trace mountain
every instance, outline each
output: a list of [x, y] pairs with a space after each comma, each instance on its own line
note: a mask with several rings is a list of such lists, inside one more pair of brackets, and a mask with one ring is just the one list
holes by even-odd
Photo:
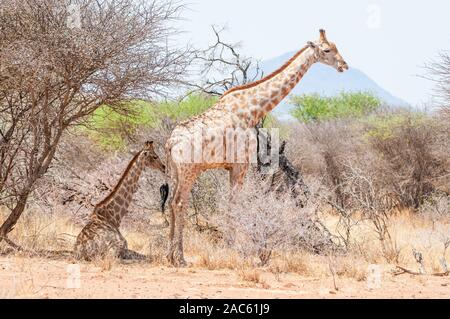
[[[310, 94], [317, 93], [326, 96], [333, 96], [338, 94], [343, 91], [350, 92], [361, 91], [370, 92], [376, 95], [386, 103], [390, 105], [397, 106], [407, 105], [408, 103], [396, 97], [380, 86], [363, 72], [355, 68], [350, 67], [350, 69], [344, 73], [338, 73], [335, 69], [317, 62], [306, 74], [299, 84], [294, 89], [291, 94], [295, 95]], [[291, 52], [273, 59], [263, 61], [259, 64], [265, 75], [267, 75], [279, 68], [295, 54], [295, 52]], [[274, 115], [281, 120], [291, 120], [290, 110], [294, 107], [289, 104], [289, 96], [273, 111]]]

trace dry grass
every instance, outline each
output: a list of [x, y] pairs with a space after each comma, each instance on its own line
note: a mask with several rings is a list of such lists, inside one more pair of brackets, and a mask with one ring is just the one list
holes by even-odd
[[[74, 224], [68, 216], [58, 215], [44, 214], [34, 210], [29, 210], [23, 215], [10, 235], [10, 238], [18, 243], [25, 248], [32, 250], [44, 249], [53, 250], [71, 250], [77, 234], [81, 231], [81, 227]], [[4, 220], [8, 216], [6, 211], [0, 209], [0, 220]]]
[[265, 289], [269, 289], [270, 285], [268, 284], [260, 270], [256, 269], [242, 269], [238, 271], [239, 278], [246, 283], [248, 283], [252, 285], [259, 286]]
[[[146, 229], [141, 225], [138, 231], [129, 225], [122, 230], [129, 243], [129, 248], [154, 257], [149, 264], [135, 265], [108, 258], [81, 264], [83, 275], [89, 277], [83, 280], [99, 280], [99, 289], [108, 289], [104, 283], [122, 278], [140, 278], [144, 269], [152, 276], [156, 276], [160, 272], [166, 276], [188, 276], [192, 282], [198, 282], [200, 274], [210, 274], [211, 278], [215, 278], [216, 291], [223, 291], [225, 285], [220, 278], [229, 278], [226, 284], [236, 291], [242, 289], [250, 291], [273, 291], [285, 294], [284, 289], [293, 293], [305, 285], [303, 291], [310, 291], [305, 287], [322, 287], [326, 294], [342, 294], [352, 285], [364, 291], [370, 278], [369, 270], [374, 266], [382, 269], [383, 276], [388, 276], [395, 268], [395, 263], [388, 263], [369, 222], [363, 222], [352, 229], [353, 245], [347, 253], [321, 256], [297, 249], [275, 250], [267, 267], [257, 267], [257, 258], [243, 258], [239, 252], [216, 240], [206, 233], [199, 233], [193, 226], [187, 229], [185, 240], [185, 254], [190, 266], [187, 270], [178, 270], [171, 268], [165, 257], [167, 247], [168, 229]], [[434, 222], [427, 217], [405, 211], [394, 216], [390, 222], [391, 233], [399, 248], [399, 264], [417, 272], [419, 267], [412, 254], [413, 248], [421, 252], [424, 258], [426, 273], [443, 272], [440, 260], [443, 255], [442, 233], [449, 232], [450, 224], [442, 220]], [[52, 287], [65, 284], [67, 273], [66, 267], [74, 260], [56, 261], [37, 258], [33, 259], [20, 253], [7, 253], [8, 247], [3, 241], [0, 245], [0, 254], [5, 253], [2, 266], [3, 274], [15, 277], [4, 287], [0, 287], [0, 298], [31, 298], [41, 296]], [[67, 217], [43, 215], [37, 212], [27, 212], [10, 237], [23, 246], [36, 249], [70, 249], [80, 228]], [[62, 275], [53, 275], [47, 279], [41, 275], [37, 278], [36, 269], [38, 262], [52, 269], [58, 267]], [[331, 231], [336, 231], [337, 217], [327, 214], [322, 217]], [[428, 279], [416, 277], [416, 282], [424, 286]], [[398, 276], [396, 280], [401, 282], [412, 279], [407, 276]], [[0, 219], [5, 217], [7, 213], [1, 212]], [[135, 281], [136, 287], [140, 287], [139, 279]], [[383, 280], [383, 285], [394, 282]], [[164, 280], [173, 280], [160, 277], [163, 285]], [[205, 287], [197, 287], [200, 292]], [[302, 280], [300, 285], [296, 280]]]
[[[319, 256], [303, 251], [276, 251], [267, 267], [262, 268], [278, 277], [284, 274], [293, 273], [308, 277], [323, 278], [333, 276], [351, 278], [361, 282], [366, 279], [367, 270], [370, 264], [389, 264], [384, 257], [379, 242], [373, 233], [370, 222], [364, 222], [352, 229], [352, 236], [354, 243], [351, 250], [346, 255], [332, 256]], [[435, 223], [424, 217], [404, 212], [391, 218], [390, 227], [392, 236], [399, 250], [399, 263], [413, 269], [418, 267], [412, 255], [412, 248], [420, 251], [423, 255], [427, 272], [435, 272], [442, 271], [441, 262], [444, 250], [442, 235], [450, 231], [450, 224], [443, 222]], [[239, 253], [227, 246], [210, 239], [207, 234], [198, 232], [192, 228], [187, 231], [185, 245], [186, 255], [193, 268], [212, 270], [234, 270], [244, 282], [265, 283], [256, 267], [253, 259], [242, 259]], [[19, 222], [11, 236], [11, 238], [25, 247], [32, 249], [70, 250], [80, 227], [73, 224], [70, 219], [64, 217], [44, 215], [37, 212], [28, 212]], [[138, 232], [131, 229], [124, 229], [123, 233], [129, 243], [129, 248], [154, 257], [151, 264], [167, 266], [165, 257], [168, 234], [168, 229], [150, 230], [145, 233]], [[94, 265], [104, 271], [108, 271], [115, 267], [118, 261], [108, 259], [95, 261]], [[328, 215], [325, 219], [330, 230], [336, 230], [337, 217]], [[8, 249], [6, 243], [0, 243], [0, 252]], [[24, 280], [23, 287], [30, 286], [32, 281]], [[20, 273], [26, 274], [26, 270], [21, 270]], [[445, 258], [450, 257], [447, 250]], [[0, 219], [7, 215], [3, 212]]]

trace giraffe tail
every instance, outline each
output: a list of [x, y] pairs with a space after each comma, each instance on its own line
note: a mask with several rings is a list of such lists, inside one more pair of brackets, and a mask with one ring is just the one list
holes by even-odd
[[161, 203], [161, 209], [164, 214], [165, 211], [165, 206], [169, 196], [169, 184], [166, 183], [160, 187]]

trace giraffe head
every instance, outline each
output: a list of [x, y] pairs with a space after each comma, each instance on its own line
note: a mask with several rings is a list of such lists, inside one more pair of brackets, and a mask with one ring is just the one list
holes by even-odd
[[349, 69], [348, 65], [340, 54], [336, 46], [333, 42], [329, 42], [326, 36], [325, 30], [321, 29], [320, 32], [320, 39], [315, 42], [308, 42], [308, 44], [311, 48], [315, 50], [318, 61], [327, 65], [331, 66], [341, 73]]
[[161, 172], [165, 173], [165, 166], [162, 162], [159, 157], [156, 153], [154, 149], [154, 145], [153, 141], [147, 141], [141, 153], [141, 156], [143, 156], [145, 162], [144, 162], [147, 167], [151, 167], [161, 171]]

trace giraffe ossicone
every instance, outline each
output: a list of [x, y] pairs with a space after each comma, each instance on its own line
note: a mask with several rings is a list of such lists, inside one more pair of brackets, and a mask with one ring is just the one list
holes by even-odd
[[[173, 131], [166, 144], [167, 166], [167, 174], [173, 179], [174, 189], [171, 201], [170, 236], [170, 244], [168, 258], [171, 263], [176, 266], [186, 266], [183, 250], [183, 233], [186, 210], [191, 189], [198, 176], [206, 170], [221, 168], [229, 171], [232, 192], [239, 188], [243, 182], [249, 166], [256, 157], [256, 130], [249, 137], [238, 143], [232, 143], [236, 138], [227, 139], [228, 131], [235, 135], [237, 130], [252, 131], [265, 115], [271, 111], [288, 95], [314, 63], [320, 62], [335, 68], [339, 73], [348, 70], [348, 66], [340, 54], [335, 44], [328, 41], [324, 30], [320, 30], [320, 37], [318, 41], [310, 42], [280, 68], [271, 74], [260, 80], [253, 83], [231, 89], [222, 96], [215, 106], [200, 115], [178, 125]], [[234, 154], [244, 161], [230, 161], [225, 154]], [[214, 138], [204, 132], [208, 130], [215, 130]], [[190, 160], [191, 151], [197, 154], [197, 160]]]

